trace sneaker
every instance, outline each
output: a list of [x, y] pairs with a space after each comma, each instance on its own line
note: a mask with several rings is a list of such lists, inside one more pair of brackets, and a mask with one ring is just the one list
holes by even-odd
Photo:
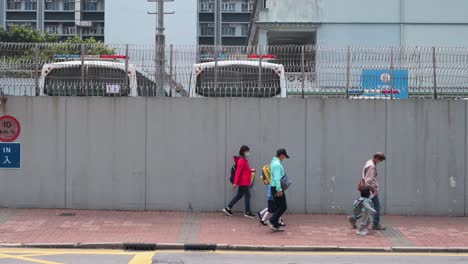
[[365, 236], [368, 234], [363, 230], [357, 230], [356, 233], [358, 235]]
[[275, 227], [271, 224], [272, 223], [268, 220], [264, 223], [273, 230]]
[[232, 216], [233, 215], [232, 211], [228, 208], [227, 207], [222, 210], [227, 216]]
[[244, 214], [245, 217], [254, 219], [255, 217], [255, 215], [250, 212], [248, 212]]
[[257, 212], [257, 215], [259, 218], [261, 222], [262, 216], [260, 212]]
[[267, 223], [262, 220], [260, 220], [260, 224], [264, 225], [262, 226], [267, 226]]
[[273, 225], [268, 219], [266, 222], [266, 226], [267, 224], [273, 232], [281, 232], [285, 230], [280, 229], [279, 225], [278, 227], [273, 226]]
[[366, 228], [362, 230], [366, 235], [370, 232], [369, 231], [368, 228]]
[[383, 227], [379, 224], [380, 225], [376, 225], [372, 227], [373, 230], [380, 231], [385, 231], [386, 229], [387, 228]]
[[286, 227], [286, 224], [282, 221], [281, 220], [279, 224], [280, 226], [281, 227]]
[[354, 217], [350, 216], [348, 216], [348, 220], [354, 230], [355, 229], [357, 228], [356, 223], [356, 219]]
[[278, 227], [279, 228], [273, 228], [272, 231], [275, 232], [284, 232], [285, 230]]

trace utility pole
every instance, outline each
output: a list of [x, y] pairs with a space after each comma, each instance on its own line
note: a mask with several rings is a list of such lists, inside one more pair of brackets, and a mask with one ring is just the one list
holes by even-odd
[[175, 0], [146, 0], [149, 2], [156, 2], [157, 12], [147, 12], [148, 14], [153, 15], [157, 15], [156, 31], [155, 44], [155, 82], [159, 83], [159, 87], [165, 91], [164, 87], [165, 71], [165, 52], [164, 17], [165, 14], [174, 14], [174, 12], [164, 12], [164, 2], [172, 2]]

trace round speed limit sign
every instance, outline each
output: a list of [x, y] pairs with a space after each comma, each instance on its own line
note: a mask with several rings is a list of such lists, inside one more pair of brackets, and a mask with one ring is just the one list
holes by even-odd
[[15, 117], [11, 116], [4, 116], [0, 117], [0, 141], [7, 142], [12, 142], [16, 140], [19, 136], [21, 131], [21, 127], [19, 122]]

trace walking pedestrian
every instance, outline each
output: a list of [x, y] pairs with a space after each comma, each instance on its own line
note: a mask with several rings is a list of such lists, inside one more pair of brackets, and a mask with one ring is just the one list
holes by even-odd
[[244, 216], [248, 218], [255, 218], [255, 215], [251, 212], [250, 203], [251, 194], [250, 193], [250, 188], [252, 181], [252, 172], [256, 171], [250, 167], [248, 160], [250, 153], [250, 148], [244, 144], [239, 151], [239, 156], [234, 156], [234, 162], [236, 166], [235, 174], [233, 184], [233, 189], [237, 189], [237, 194], [223, 210], [224, 213], [229, 216], [233, 215], [232, 210], [233, 206], [244, 196], [245, 208], [245, 212]]
[[378, 212], [373, 208], [372, 201], [372, 195], [370, 187], [365, 187], [361, 192], [360, 198], [354, 202], [354, 214], [359, 216], [359, 227], [355, 234], [360, 235], [364, 236], [368, 234], [368, 228], [373, 218], [372, 214], [373, 215]]
[[[264, 166], [262, 170], [261, 178], [264, 184], [267, 188], [267, 207], [261, 211], [257, 213], [258, 216], [260, 220], [259, 219], [260, 224], [261, 224], [265, 226], [268, 224], [266, 223], [271, 217], [276, 207], [274, 199], [271, 193], [271, 188], [270, 184], [271, 176], [270, 164]], [[286, 226], [281, 217], [278, 224], [283, 227]]]
[[[385, 153], [379, 152], [374, 154], [373, 158], [366, 162], [362, 171], [362, 177], [358, 189], [362, 190], [366, 187], [369, 187], [372, 192], [374, 196], [372, 199], [373, 206], [376, 211], [373, 221], [373, 230], [377, 230], [382, 231], [387, 229], [380, 224], [381, 216], [381, 205], [379, 197], [379, 183], [377, 177], [378, 176], [377, 169], [377, 165], [382, 162], [386, 160]], [[360, 216], [354, 215], [348, 218], [350, 223], [353, 228], [356, 228], [356, 222], [359, 217]]]
[[270, 185], [275, 207], [273, 212], [273, 216], [267, 221], [267, 225], [275, 232], [277, 231], [281, 231], [280, 227], [279, 220], [284, 213], [287, 209], [287, 204], [285, 190], [283, 190], [281, 182], [283, 178], [286, 175], [282, 163], [284, 160], [290, 158], [286, 150], [287, 149], [278, 149], [276, 155], [277, 156], [273, 158], [270, 166], [271, 174], [271, 180]]

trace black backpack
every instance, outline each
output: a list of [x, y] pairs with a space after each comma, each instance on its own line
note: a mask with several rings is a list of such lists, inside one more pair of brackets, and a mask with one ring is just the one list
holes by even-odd
[[237, 168], [237, 164], [235, 162], [234, 164], [231, 168], [231, 174], [229, 179], [232, 185], [234, 183], [236, 168]]

